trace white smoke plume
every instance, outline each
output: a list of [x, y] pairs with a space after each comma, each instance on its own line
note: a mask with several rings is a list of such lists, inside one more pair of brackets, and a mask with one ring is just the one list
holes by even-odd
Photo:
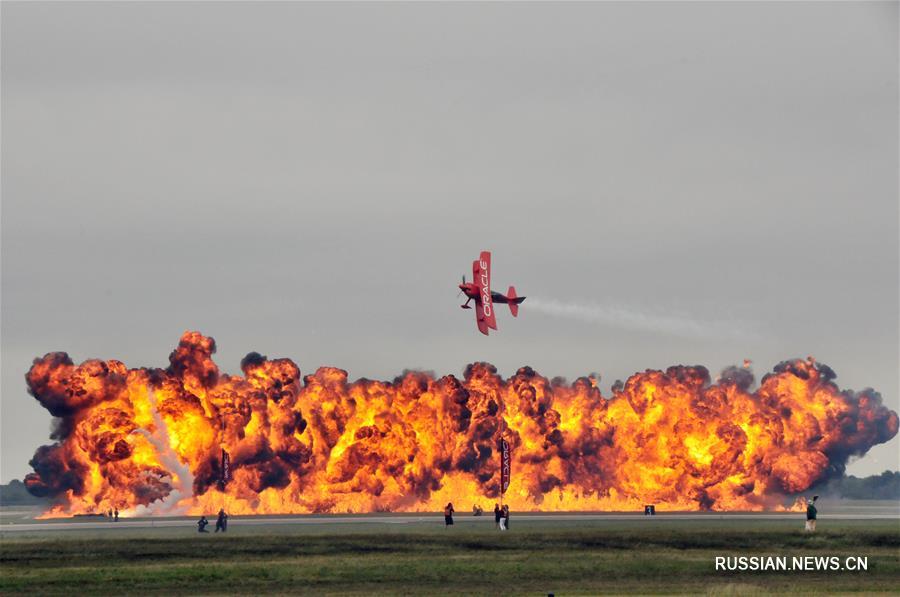
[[663, 313], [653, 313], [615, 305], [591, 303], [568, 302], [530, 297], [523, 306], [530, 311], [544, 314], [549, 316], [569, 319], [597, 325], [635, 331], [658, 333], [686, 338], [703, 339], [752, 339], [759, 336], [759, 332], [748, 322], [733, 320], [723, 320], [701, 319], [685, 314]]
[[127, 512], [129, 516], [162, 516], [184, 515], [186, 508], [179, 505], [179, 501], [186, 497], [192, 496], [193, 475], [188, 465], [181, 462], [178, 456], [171, 447], [166, 425], [157, 408], [155, 396], [151, 390], [149, 395], [154, 421], [154, 429], [153, 434], [144, 429], [137, 430], [136, 433], [143, 433], [157, 449], [160, 456], [160, 464], [173, 474], [171, 480], [174, 486], [172, 492], [161, 501], [154, 502], [146, 506], [139, 505], [131, 512]]

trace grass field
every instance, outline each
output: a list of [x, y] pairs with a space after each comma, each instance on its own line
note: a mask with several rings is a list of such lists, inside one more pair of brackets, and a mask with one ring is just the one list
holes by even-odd
[[[186, 528], [124, 529], [113, 532], [82, 531], [4, 536], [0, 545], [0, 593], [165, 594], [302, 593], [329, 594], [497, 594], [702, 593], [715, 594], [896, 592], [900, 587], [900, 524], [896, 521], [820, 521], [820, 532], [810, 536], [801, 532], [802, 520], [669, 520], [659, 517], [649, 520], [564, 522], [519, 522], [507, 533], [496, 532], [490, 524], [466, 524], [447, 529], [436, 523], [243, 527], [232, 523], [227, 535], [200, 535]], [[740, 555], [803, 556], [867, 556], [869, 570], [818, 572], [716, 572], [714, 557]]]

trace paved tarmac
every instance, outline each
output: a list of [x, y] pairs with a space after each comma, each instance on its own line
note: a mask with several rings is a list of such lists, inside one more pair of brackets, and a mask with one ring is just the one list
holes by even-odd
[[[132, 519], [122, 518], [116, 523], [105, 518], [81, 517], [77, 519], [50, 519], [43, 521], [11, 522], [0, 525], [0, 533], [72, 530], [105, 530], [145, 528], [196, 527], [196, 517], [165, 517]], [[394, 524], [398, 525], [431, 522], [438, 524], [443, 522], [443, 516], [434, 514], [411, 515], [359, 515], [351, 516], [329, 515], [263, 516], [229, 516], [229, 525], [251, 526], [272, 525], [322, 525], [348, 523], [357, 524], [363, 523]], [[518, 513], [514, 515], [516, 523], [534, 521], [581, 521], [596, 520], [633, 521], [646, 520], [651, 518], [638, 513]], [[804, 513], [657, 513], [654, 519], [677, 520], [789, 520], [802, 518]], [[873, 512], [825, 513], [819, 515], [819, 519], [844, 520], [900, 520], [900, 508], [875, 508]], [[493, 513], [488, 512], [478, 518], [467, 513], [457, 514], [453, 520], [458, 524], [493, 524]]]

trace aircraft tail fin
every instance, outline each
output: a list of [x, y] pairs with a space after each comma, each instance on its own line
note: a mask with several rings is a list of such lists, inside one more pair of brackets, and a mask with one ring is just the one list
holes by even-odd
[[506, 298], [508, 299], [508, 303], [511, 313], [515, 317], [517, 317], [519, 304], [523, 302], [526, 297], [518, 297], [515, 290], [514, 286], [510, 286], [508, 290]]

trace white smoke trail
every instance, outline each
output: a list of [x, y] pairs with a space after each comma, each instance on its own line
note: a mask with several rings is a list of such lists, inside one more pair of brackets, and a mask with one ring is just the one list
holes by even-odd
[[681, 314], [651, 313], [620, 306], [588, 303], [565, 302], [552, 299], [529, 298], [523, 305], [524, 309], [555, 317], [565, 318], [598, 325], [628, 330], [658, 333], [686, 338], [705, 339], [736, 339], [745, 340], [759, 337], [759, 332], [746, 322], [731, 320], [701, 320], [689, 315]]
[[184, 514], [184, 507], [178, 506], [179, 500], [193, 495], [193, 476], [188, 465], [181, 462], [178, 456], [171, 447], [166, 425], [157, 408], [157, 403], [153, 391], [148, 389], [148, 397], [152, 410], [155, 430], [151, 433], [143, 428], [135, 431], [144, 434], [151, 443], [157, 448], [161, 465], [172, 474], [171, 480], [175, 485], [172, 491], [162, 501], [154, 502], [146, 506], [140, 505], [135, 508], [133, 512], [128, 512], [129, 516], [179, 515]]

